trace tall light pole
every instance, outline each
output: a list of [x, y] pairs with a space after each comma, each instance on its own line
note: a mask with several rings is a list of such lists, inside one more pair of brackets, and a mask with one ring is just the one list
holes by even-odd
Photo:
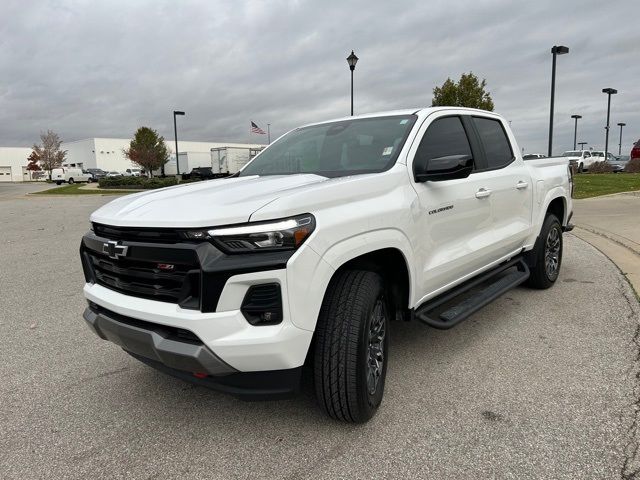
[[577, 120], [583, 117], [581, 115], [573, 114], [575, 115], [571, 115], [571, 118], [575, 119], [574, 134], [574, 141], [573, 150], [576, 150], [577, 130]]
[[186, 112], [180, 111], [173, 111], [174, 129], [175, 146], [176, 152], [176, 175], [180, 175], [179, 164], [178, 138], [177, 137], [177, 127], [176, 116], [181, 115], [179, 116], [184, 116]]
[[578, 142], [578, 145], [580, 145], [580, 149], [583, 150], [584, 150], [584, 145], [585, 145], [589, 142]]
[[348, 63], [351, 73], [351, 117], [354, 113], [354, 102], [353, 81], [353, 77], [356, 64], [359, 59], [354, 53], [353, 49], [351, 53], [346, 59]]
[[607, 111], [607, 117], [605, 131], [606, 129], [605, 142], [605, 156], [604, 158], [606, 162], [608, 151], [609, 130], [610, 128], [610, 113], [611, 99], [611, 95], [617, 94], [617, 90], [612, 88], [606, 88], [601, 91], [607, 94], [608, 98]]
[[270, 123], [267, 124], [268, 130], [268, 144], [270, 144]]
[[617, 124], [620, 128], [619, 148], [619, 152], [618, 154], [620, 157], [621, 153], [622, 135], [622, 129], [625, 125], [626, 127], [626, 123], [621, 122]]
[[551, 88], [550, 111], [549, 137], [548, 144], [548, 156], [551, 157], [552, 155], [553, 127], [554, 107], [555, 87], [556, 65], [556, 56], [569, 53], [569, 48], [565, 46], [553, 46], [551, 50], [552, 56], [552, 75]]

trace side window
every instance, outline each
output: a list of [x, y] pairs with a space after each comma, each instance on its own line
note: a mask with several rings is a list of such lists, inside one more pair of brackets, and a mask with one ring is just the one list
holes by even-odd
[[415, 169], [418, 164], [426, 170], [431, 159], [455, 155], [472, 155], [471, 148], [460, 118], [456, 116], [446, 117], [435, 120], [428, 128], [424, 135], [416, 152], [413, 164]]
[[488, 169], [494, 169], [501, 168], [511, 163], [514, 158], [510, 143], [501, 122], [499, 120], [477, 117], [472, 118], [484, 147]]
[[589, 152], [584, 152], [584, 158], [590, 158], [591, 156]]

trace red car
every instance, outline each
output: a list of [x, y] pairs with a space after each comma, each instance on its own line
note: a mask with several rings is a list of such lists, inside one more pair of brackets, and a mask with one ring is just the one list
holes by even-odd
[[632, 160], [638, 158], [640, 158], [640, 140], [638, 140], [634, 145], [631, 151], [630, 155], [630, 159]]

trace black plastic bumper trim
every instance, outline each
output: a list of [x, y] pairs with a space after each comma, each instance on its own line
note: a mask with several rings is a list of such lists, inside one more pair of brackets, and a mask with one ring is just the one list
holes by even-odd
[[126, 351], [133, 357], [157, 370], [185, 381], [218, 391], [232, 395], [242, 400], [249, 401], [284, 399], [294, 397], [300, 390], [303, 366], [291, 369], [253, 372], [239, 372], [220, 377], [212, 377], [198, 378], [189, 373], [168, 367], [160, 362]]
[[87, 307], [83, 316], [90, 328], [101, 338], [115, 343], [130, 353], [159, 362], [170, 368], [193, 373], [200, 372], [216, 376], [227, 375], [238, 371], [219, 358], [201, 342], [190, 339], [182, 339], [173, 334], [172, 329], [161, 325], [148, 322], [139, 322], [136, 326], [134, 318], [131, 322], [118, 321], [108, 310]]

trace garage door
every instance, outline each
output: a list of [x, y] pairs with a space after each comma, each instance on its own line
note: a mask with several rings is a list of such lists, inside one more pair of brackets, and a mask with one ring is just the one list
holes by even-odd
[[8, 182], [12, 181], [11, 171], [11, 167], [7, 166], [0, 166], [0, 182]]

